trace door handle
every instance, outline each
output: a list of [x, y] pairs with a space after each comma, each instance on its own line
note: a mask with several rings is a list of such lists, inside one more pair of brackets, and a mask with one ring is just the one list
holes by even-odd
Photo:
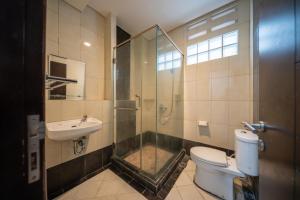
[[251, 124], [247, 122], [242, 122], [243, 126], [247, 129], [254, 133], [264, 132], [265, 130], [265, 123], [262, 121], [258, 122], [260, 123], [253, 123]]
[[114, 107], [114, 109], [118, 110], [131, 111], [136, 111], [139, 109], [137, 108], [133, 108], [119, 107]]

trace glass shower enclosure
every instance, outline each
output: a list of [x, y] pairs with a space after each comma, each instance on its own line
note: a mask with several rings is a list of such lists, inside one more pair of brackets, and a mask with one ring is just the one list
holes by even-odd
[[182, 141], [183, 135], [183, 55], [173, 42], [159, 26], [156, 25], [118, 45], [114, 49], [114, 70], [113, 74], [114, 82], [114, 138], [115, 146], [113, 160], [131, 170], [137, 175], [142, 177], [155, 184], [160, 181], [170, 170], [182, 156], [184, 154]]

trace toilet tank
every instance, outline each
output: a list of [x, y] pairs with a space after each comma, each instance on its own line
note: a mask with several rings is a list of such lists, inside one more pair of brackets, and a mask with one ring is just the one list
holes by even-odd
[[237, 168], [242, 172], [248, 175], [253, 176], [258, 176], [258, 136], [255, 134], [249, 131], [241, 129], [236, 129], [235, 132], [235, 151]]

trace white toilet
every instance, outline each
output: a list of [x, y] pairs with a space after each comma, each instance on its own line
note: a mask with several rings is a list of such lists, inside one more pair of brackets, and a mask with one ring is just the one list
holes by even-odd
[[221, 198], [228, 200], [233, 200], [233, 180], [235, 177], [258, 176], [258, 136], [247, 130], [237, 129], [235, 132], [235, 155], [236, 159], [229, 157], [227, 157], [225, 152], [211, 148], [205, 147], [193, 147], [190, 151], [191, 159], [195, 162], [196, 166], [196, 172], [194, 178], [195, 183], [201, 188]]

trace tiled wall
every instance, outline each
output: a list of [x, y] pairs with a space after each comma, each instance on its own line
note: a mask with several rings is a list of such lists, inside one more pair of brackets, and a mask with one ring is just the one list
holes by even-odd
[[[238, 55], [214, 60], [192, 65], [185, 65], [184, 96], [184, 138], [188, 140], [195, 141], [232, 150], [234, 149], [234, 129], [241, 128], [240, 122], [245, 121], [252, 121], [252, 108], [253, 104], [252, 85], [252, 69], [250, 59], [250, 6], [248, 0], [240, 0], [239, 13], [241, 13], [238, 25], [234, 28], [239, 30], [239, 48]], [[186, 55], [186, 37], [187, 25], [183, 25], [168, 33], [174, 41], [182, 50]], [[208, 128], [199, 128], [197, 124], [198, 120], [202, 120], [210, 122]]]
[[[88, 6], [81, 12], [61, 0], [48, 0], [47, 5], [46, 49], [47, 55], [52, 54], [61, 56], [76, 60], [82, 61], [86, 63], [85, 92], [85, 100], [81, 101], [55, 100], [46, 100], [46, 122], [50, 122], [73, 119], [80, 118], [86, 114], [90, 117], [95, 117], [103, 122], [103, 128], [89, 137], [87, 149], [84, 154], [95, 151], [104, 147], [112, 144], [113, 140], [112, 123], [112, 102], [104, 99], [104, 84], [105, 80], [104, 63], [105, 18], [93, 9]], [[73, 153], [73, 141], [58, 142], [50, 140], [46, 137], [46, 167], [48, 168], [62, 163], [77, 157]], [[92, 46], [88, 47], [83, 45], [84, 41], [90, 42]]]

